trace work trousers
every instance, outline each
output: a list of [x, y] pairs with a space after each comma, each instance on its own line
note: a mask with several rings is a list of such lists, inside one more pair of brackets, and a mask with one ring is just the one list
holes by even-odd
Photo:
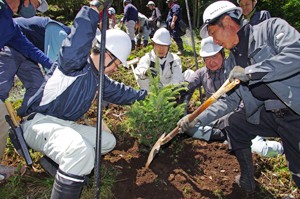
[[[59, 165], [59, 169], [67, 173], [81, 176], [88, 175], [94, 167], [95, 158], [96, 136], [96, 128], [90, 126], [82, 125], [72, 121], [68, 121], [47, 115], [43, 115], [38, 113], [32, 119], [24, 122], [23, 126], [24, 136], [27, 144], [33, 149], [43, 153], [54, 161]], [[115, 147], [116, 141], [114, 135], [105, 131], [102, 131], [101, 142], [101, 154], [107, 153]]]
[[3, 101], [8, 98], [9, 92], [13, 86], [14, 80], [15, 75], [17, 75], [23, 84], [26, 89], [26, 92], [24, 97], [24, 101], [28, 101], [29, 98], [34, 95], [41, 85], [44, 79], [43, 75], [38, 65], [25, 57], [14, 49], [6, 46], [0, 52], [0, 99]]
[[283, 111], [278, 112], [266, 111], [265, 108], [262, 108], [260, 114], [260, 123], [256, 125], [248, 122], [246, 119], [246, 115], [243, 111], [239, 111], [232, 114], [230, 116], [228, 119], [228, 126], [224, 127], [227, 133], [230, 140], [231, 146], [233, 151], [249, 148], [251, 145], [251, 140], [258, 135], [265, 137], [280, 137], [282, 141], [283, 145], [284, 151], [289, 168], [298, 187], [300, 187], [300, 115], [296, 114], [296, 113], [289, 109], [283, 109]]
[[7, 115], [8, 114], [6, 110], [5, 104], [0, 99], [0, 160], [1, 160], [4, 154], [4, 152], [6, 145], [8, 135], [8, 131], [9, 127], [6, 121], [5, 120], [5, 115]]
[[130, 20], [125, 23], [126, 28], [126, 32], [129, 36], [131, 41], [134, 41], [135, 37], [135, 28], [136, 22], [132, 20]]

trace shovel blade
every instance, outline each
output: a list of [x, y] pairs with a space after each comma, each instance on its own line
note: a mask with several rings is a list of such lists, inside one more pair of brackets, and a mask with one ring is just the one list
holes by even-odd
[[159, 152], [160, 148], [160, 147], [162, 144], [162, 142], [165, 137], [166, 133], [163, 133], [161, 136], [156, 142], [152, 148], [148, 156], [148, 157], [145, 167], [148, 168], [156, 154]]

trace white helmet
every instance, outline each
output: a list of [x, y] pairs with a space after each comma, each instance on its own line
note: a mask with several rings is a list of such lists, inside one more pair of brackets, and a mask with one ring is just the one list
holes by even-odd
[[171, 37], [169, 31], [165, 28], [159, 28], [154, 34], [154, 35], [152, 39], [153, 42], [157, 44], [164, 45], [171, 45], [172, 41], [171, 43]]
[[149, 7], [151, 5], [155, 6], [155, 3], [153, 1], [149, 1], [146, 6]]
[[108, 14], [111, 15], [115, 15], [116, 13], [115, 9], [112, 7], [111, 6], [108, 10]]
[[207, 27], [210, 24], [216, 20], [221, 16], [226, 13], [230, 15], [230, 16], [238, 19], [240, 18], [242, 14], [242, 10], [241, 8], [236, 6], [232, 3], [228, 1], [222, 0], [224, 1], [218, 1], [211, 4], [206, 8], [203, 14], [203, 24], [201, 28], [200, 29], [200, 34], [201, 38], [205, 38], [209, 36], [208, 34]]
[[[106, 47], [105, 45], [106, 50], [107, 50], [118, 59], [120, 60], [125, 67], [127, 67], [127, 59], [129, 55], [131, 52], [131, 41], [129, 37], [124, 31], [117, 29], [110, 29], [106, 31]], [[96, 35], [96, 38], [99, 43], [101, 42], [101, 35]]]
[[223, 49], [223, 47], [219, 45], [215, 44], [212, 37], [209, 37], [202, 39], [201, 43], [200, 56], [203, 57], [208, 57], [212, 56], [216, 54], [221, 50]]

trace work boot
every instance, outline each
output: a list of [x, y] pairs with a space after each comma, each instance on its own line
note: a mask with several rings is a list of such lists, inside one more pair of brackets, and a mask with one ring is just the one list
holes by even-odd
[[136, 43], [136, 47], [139, 48], [141, 47], [141, 39], [138, 39]]
[[241, 175], [236, 178], [237, 183], [241, 188], [244, 192], [245, 191], [247, 195], [251, 195], [255, 193], [255, 187], [254, 170], [252, 156], [251, 149], [249, 148], [245, 149], [242, 149], [235, 151], [235, 155], [238, 161], [239, 162]]
[[143, 40], [143, 47], [146, 47], [148, 44], [148, 40]]
[[180, 50], [180, 48], [176, 54], [179, 55], [183, 55], [183, 50]]
[[81, 195], [82, 190], [84, 183], [84, 177], [71, 174], [68, 174], [64, 172], [59, 169], [57, 172], [53, 186], [51, 197], [51, 199], [79, 199]]
[[131, 50], [135, 50], [135, 40], [131, 40], [131, 44], [132, 44]]

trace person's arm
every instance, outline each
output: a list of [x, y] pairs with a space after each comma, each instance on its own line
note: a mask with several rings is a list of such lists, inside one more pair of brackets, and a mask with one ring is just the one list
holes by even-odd
[[175, 14], [174, 14], [172, 18], [170, 26], [172, 30], [173, 29], [175, 28], [175, 24], [178, 18]]
[[19, 52], [24, 56], [31, 59], [36, 62], [41, 64], [44, 68], [49, 69], [50, 69], [53, 63], [43, 52], [32, 44], [21, 32], [21, 31], [17, 25], [16, 32], [15, 30], [14, 35], [7, 43], [7, 45], [15, 49]]
[[127, 20], [129, 13], [129, 11], [128, 6], [125, 6], [124, 11], [124, 16], [122, 22], [123, 23], [125, 23]]
[[[291, 78], [295, 75], [300, 73], [299, 61], [300, 53], [300, 35], [298, 31], [291, 26], [285, 21], [279, 18], [271, 20], [267, 20], [268, 26], [266, 26], [268, 29], [266, 37], [268, 36], [268, 44], [259, 50], [251, 59], [256, 63], [245, 68], [245, 73], [251, 76], [249, 84], [253, 84], [261, 82], [270, 83], [276, 81], [281, 81], [287, 78]], [[261, 24], [253, 27], [260, 27]]]
[[148, 53], [144, 55], [139, 61], [136, 68], [135, 68], [134, 72], [139, 78], [143, 80], [144, 79], [148, 78], [147, 76], [147, 72], [150, 66], [150, 57]]
[[182, 71], [182, 65], [181, 60], [179, 56], [175, 54], [172, 54], [173, 58], [173, 63], [171, 67], [172, 67], [173, 75], [172, 73], [170, 84], [176, 84], [184, 81], [184, 79]]
[[74, 20], [73, 24], [71, 28], [71, 32], [68, 36], [63, 42], [62, 48], [59, 55], [58, 62], [60, 67], [64, 73], [69, 73], [77, 71], [75, 70], [80, 70], [86, 65], [87, 59], [90, 53], [90, 50], [92, 46], [92, 41], [94, 40], [99, 19], [99, 13], [97, 12], [97, 8], [94, 9], [90, 7], [83, 6], [79, 12]]
[[108, 102], [120, 105], [127, 105], [132, 104], [136, 101], [140, 100], [144, 100], [147, 94], [147, 90], [136, 90], [129, 86], [127, 86], [122, 83], [120, 83], [111, 79], [107, 76], [105, 74], [104, 79], [104, 84], [103, 88], [104, 88], [103, 94], [103, 99]]
[[160, 11], [157, 7], [155, 8], [157, 20], [160, 21], [161, 21], [162, 16]]

